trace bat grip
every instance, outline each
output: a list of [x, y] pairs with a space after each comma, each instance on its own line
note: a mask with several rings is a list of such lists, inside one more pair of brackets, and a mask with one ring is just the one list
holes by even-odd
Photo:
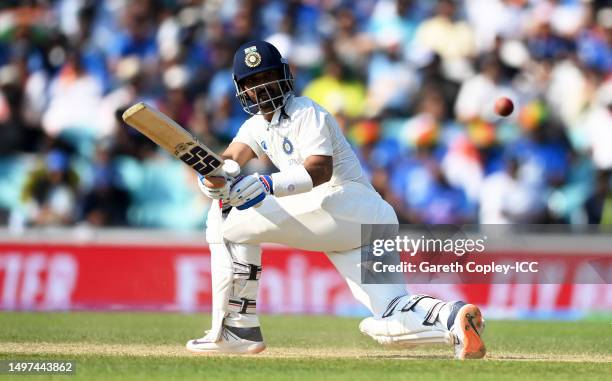
[[233, 160], [225, 160], [222, 166], [221, 167], [222, 172], [226, 174], [225, 175], [227, 178], [228, 176], [233, 178], [239, 175], [241, 171], [241, 169], [237, 162]]
[[[241, 173], [241, 169], [237, 162], [230, 160], [226, 160], [215, 175], [224, 177], [227, 179], [232, 179], [236, 177]], [[251, 201], [257, 203], [251, 206], [253, 207], [258, 208], [262, 203], [265, 197], [265, 194], [261, 194], [258, 198]], [[248, 208], [249, 206], [242, 208], [238, 207], [239, 210], [243, 210]]]

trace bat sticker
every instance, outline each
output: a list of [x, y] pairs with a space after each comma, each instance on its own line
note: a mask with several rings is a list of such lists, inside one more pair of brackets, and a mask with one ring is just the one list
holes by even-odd
[[[206, 176], [221, 165], [221, 162], [202, 147], [191, 143], [181, 143], [176, 148], [177, 155], [183, 162], [192, 167], [195, 171], [204, 176]], [[194, 145], [187, 152], [181, 153], [186, 148], [190, 145]]]

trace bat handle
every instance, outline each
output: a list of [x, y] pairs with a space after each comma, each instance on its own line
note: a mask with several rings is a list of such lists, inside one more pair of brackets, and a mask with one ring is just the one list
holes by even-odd
[[[237, 162], [230, 160], [226, 160], [223, 164], [220, 171], [219, 175], [221, 176], [235, 178], [241, 173], [241, 169]], [[260, 195], [260, 200], [252, 207], [258, 208], [262, 204], [264, 197], [265, 199], [265, 194]], [[241, 210], [241, 208], [237, 208]]]
[[232, 160], [225, 160], [221, 168], [223, 173], [227, 176], [232, 178], [237, 176], [241, 173], [241, 169], [237, 162], [236, 162]]

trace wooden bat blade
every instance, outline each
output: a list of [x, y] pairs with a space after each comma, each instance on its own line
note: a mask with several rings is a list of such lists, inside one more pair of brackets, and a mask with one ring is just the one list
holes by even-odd
[[214, 175], [222, 172], [221, 167], [224, 160], [213, 152], [177, 123], [166, 115], [144, 103], [140, 102], [132, 106], [125, 111], [122, 116], [123, 120], [129, 125], [142, 133], [162, 148], [188, 165], [201, 175], [206, 176]]

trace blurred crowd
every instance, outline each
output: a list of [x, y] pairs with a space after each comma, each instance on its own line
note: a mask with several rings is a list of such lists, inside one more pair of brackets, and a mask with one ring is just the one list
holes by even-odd
[[[0, 2], [0, 224], [14, 228], [56, 225], [130, 226], [193, 229], [203, 227], [210, 202], [198, 191], [194, 173], [180, 162], [159, 151], [153, 143], [121, 122], [120, 115], [131, 104], [143, 100], [162, 110], [217, 151], [222, 151], [247, 117], [236, 100], [231, 75], [231, 62], [236, 47], [251, 39], [267, 39], [290, 61], [298, 92], [314, 99], [335, 115], [377, 190], [393, 205], [402, 223], [535, 223], [612, 224], [612, 2], [591, 0], [355, 0], [138, 0], [34, 0]], [[514, 100], [515, 112], [505, 119], [493, 114], [493, 104], [500, 95]], [[248, 170], [273, 170], [269, 162], [256, 162]]]

